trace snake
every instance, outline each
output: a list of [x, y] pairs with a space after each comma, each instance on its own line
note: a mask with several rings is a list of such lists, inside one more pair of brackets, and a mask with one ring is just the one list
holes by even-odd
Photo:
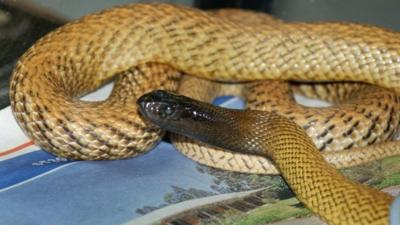
[[329, 165], [317, 149], [312, 140], [299, 125], [285, 117], [272, 112], [253, 110], [242, 111], [217, 107], [182, 96], [163, 91], [154, 91], [144, 95], [138, 99], [140, 110], [145, 117], [162, 128], [183, 135], [217, 146], [235, 151], [264, 156], [270, 158], [275, 162], [286, 181], [302, 202], [320, 216], [331, 224], [383, 224], [388, 223], [388, 212], [390, 204], [393, 200], [392, 196], [374, 189], [352, 182], [337, 172], [335, 168]]
[[[374, 26], [349, 23], [285, 23], [260, 13], [241, 12], [249, 19], [238, 20], [231, 14], [239, 10], [230, 10], [214, 13], [188, 7], [166, 4], [131, 4], [103, 10], [67, 24], [47, 34], [26, 51], [16, 63], [10, 83], [10, 97], [13, 114], [22, 129], [37, 144], [53, 154], [68, 158], [82, 160], [123, 159], [143, 154], [153, 147], [161, 138], [165, 131], [138, 114], [139, 107], [135, 103], [138, 96], [155, 89], [170, 91], [177, 90], [183, 73], [220, 82], [246, 82], [266, 79], [322, 82], [331, 81], [345, 81], [369, 83], [398, 94], [400, 82], [400, 40], [397, 32]], [[365, 222], [364, 216], [377, 224], [385, 222], [391, 197], [343, 179], [317, 152], [313, 161], [320, 166], [322, 178], [311, 176], [313, 181], [321, 179], [315, 190], [308, 190], [308, 183], [298, 186], [297, 177], [291, 172], [282, 174], [303, 201], [314, 203], [306, 205], [328, 222], [334, 224], [346, 224], [346, 221]], [[292, 128], [294, 137], [290, 149], [303, 149], [307, 152], [315, 148], [297, 127], [273, 114], [270, 118], [278, 121], [275, 127], [290, 128], [283, 131], [289, 133]], [[80, 97], [115, 79], [115, 87], [110, 96], [104, 101], [93, 102], [83, 101]], [[380, 196], [383, 200], [370, 202], [373, 198], [346, 198], [347, 194], [354, 196], [357, 191], [374, 196]], [[306, 158], [292, 157], [299, 160], [297, 165], [307, 171], [310, 165]], [[268, 153], [281, 171], [288, 171], [280, 165], [283, 159]], [[383, 109], [390, 109], [395, 119], [384, 124], [396, 123], [396, 106], [390, 107], [383, 104]], [[331, 204], [320, 206], [313, 201], [334, 201], [340, 196], [337, 206]], [[392, 143], [390, 148], [384, 147], [371, 155], [395, 149], [397, 145]], [[334, 213], [339, 206], [348, 209], [343, 215]], [[371, 216], [359, 211], [365, 207], [369, 208], [366, 212], [377, 216]], [[389, 139], [392, 135], [392, 131], [383, 134]], [[329, 183], [332, 175], [338, 183]], [[397, 104], [399, 98], [388, 96]], [[300, 194], [307, 188], [305, 196]], [[261, 157], [267, 156], [259, 152]]]

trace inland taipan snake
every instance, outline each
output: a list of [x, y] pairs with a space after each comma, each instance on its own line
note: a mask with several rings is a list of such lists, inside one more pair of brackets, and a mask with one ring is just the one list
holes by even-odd
[[[398, 108], [400, 79], [400, 37], [398, 33], [372, 26], [338, 23], [282, 23], [264, 15], [229, 10], [211, 13], [189, 8], [164, 4], [134, 4], [107, 10], [87, 16], [51, 32], [30, 48], [18, 61], [11, 80], [10, 95], [14, 115], [23, 129], [39, 145], [51, 152], [64, 157], [87, 160], [128, 158], [149, 151], [160, 139], [163, 131], [138, 115], [137, 97], [154, 89], [176, 90], [182, 73], [193, 75], [206, 79], [224, 81], [246, 81], [268, 79], [307, 81], [351, 81], [370, 83], [383, 88], [364, 85], [357, 93], [371, 94], [375, 90], [380, 101], [355, 98], [344, 105], [349, 109], [354, 109], [359, 117], [334, 110], [325, 119], [315, 120], [318, 115], [304, 114], [305, 127], [320, 123], [327, 126], [321, 131], [315, 131], [316, 147], [299, 126], [275, 113], [252, 111], [240, 115], [241, 119], [227, 120], [240, 123], [223, 129], [238, 128], [244, 130], [228, 137], [221, 130], [218, 144], [211, 138], [199, 138], [218, 146], [228, 147], [243, 154], [241, 160], [259, 160], [267, 156], [273, 159], [282, 174], [301, 201], [331, 224], [388, 224], [388, 212], [392, 197], [381, 192], [348, 181], [327, 163], [317, 149], [332, 150], [332, 154], [326, 154], [326, 158], [337, 156], [365, 161], [399, 153], [394, 142], [385, 142], [376, 147], [348, 150], [352, 155], [336, 152], [343, 142], [343, 148], [359, 147], [389, 139], [393, 136], [399, 122]], [[79, 97], [97, 88], [116, 76], [114, 89], [107, 101], [93, 102], [80, 101]], [[344, 131], [338, 131], [340, 127], [332, 122], [337, 117], [351, 125]], [[249, 172], [264, 173], [274, 171], [261, 163], [262, 170], [247, 165]], [[249, 147], [248, 135], [239, 136], [244, 132], [259, 140]], [[360, 103], [381, 108], [377, 111], [359, 107]], [[258, 93], [259, 84], [249, 84], [252, 93]], [[351, 162], [342, 163], [341, 159], [332, 164], [339, 166], [348, 166]], [[234, 12], [242, 15], [243, 20], [235, 19]], [[258, 95], [252, 101], [257, 107]], [[188, 140], [183, 145], [195, 145]], [[208, 149], [218, 154], [220, 149]], [[254, 121], [257, 126], [246, 126]], [[245, 154], [256, 154], [255, 159]], [[215, 110], [216, 115], [225, 113]], [[325, 92], [332, 89], [324, 87]], [[208, 137], [216, 132], [210, 131]]]

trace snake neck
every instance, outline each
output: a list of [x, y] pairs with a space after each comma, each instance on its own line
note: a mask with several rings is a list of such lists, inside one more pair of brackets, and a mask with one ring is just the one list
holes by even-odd
[[[275, 114], [255, 111], [249, 112], [243, 111], [239, 112], [222, 109], [226, 112], [220, 114], [228, 117], [225, 122], [225, 128], [207, 129], [207, 133], [201, 133], [201, 129], [197, 129], [196, 134], [192, 134], [192, 137], [201, 136], [200, 140], [216, 146], [243, 153], [262, 155], [271, 158], [278, 168], [288, 184], [296, 194], [300, 201], [330, 224], [388, 224], [389, 205], [393, 200], [392, 196], [382, 192], [348, 180], [329, 164], [324, 159], [311, 140], [301, 128], [287, 119]], [[377, 205], [381, 210], [376, 212]]]

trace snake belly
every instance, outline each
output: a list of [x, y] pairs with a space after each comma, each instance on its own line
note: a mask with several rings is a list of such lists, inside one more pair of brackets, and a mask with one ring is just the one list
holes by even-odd
[[[306, 81], [353, 81], [369, 83], [389, 89], [398, 94], [400, 83], [400, 40], [399, 33], [377, 27], [357, 24], [335, 23], [268, 23], [244, 21], [239, 23], [228, 17], [191, 8], [166, 4], [131, 4], [110, 9], [87, 16], [66, 25], [48, 34], [33, 45], [17, 62], [10, 84], [10, 97], [13, 114], [25, 133], [46, 150], [63, 157], [86, 160], [117, 159], [131, 157], [148, 151], [159, 141], [163, 131], [138, 116], [136, 105], [131, 103], [141, 94], [156, 89], [175, 90], [182, 73], [213, 80], [228, 81], [244, 81], [270, 79]], [[110, 81], [118, 76], [116, 87], [108, 100], [97, 102], [88, 102], [78, 99], [83, 95]], [[341, 187], [330, 186], [338, 194], [346, 194]], [[379, 214], [387, 209], [379, 205], [375, 210]], [[259, 18], [255, 13], [251, 18]]]

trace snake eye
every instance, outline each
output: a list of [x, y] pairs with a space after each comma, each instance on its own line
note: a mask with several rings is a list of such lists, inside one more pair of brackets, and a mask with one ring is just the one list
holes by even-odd
[[160, 107], [160, 116], [162, 116], [164, 118], [169, 117], [167, 118], [172, 118], [175, 113], [176, 109], [177, 108], [173, 105], [164, 105]]
[[169, 116], [173, 114], [175, 110], [174, 111], [174, 107], [170, 106], [166, 106], [164, 110], [164, 114], [165, 112], [166, 116]]

